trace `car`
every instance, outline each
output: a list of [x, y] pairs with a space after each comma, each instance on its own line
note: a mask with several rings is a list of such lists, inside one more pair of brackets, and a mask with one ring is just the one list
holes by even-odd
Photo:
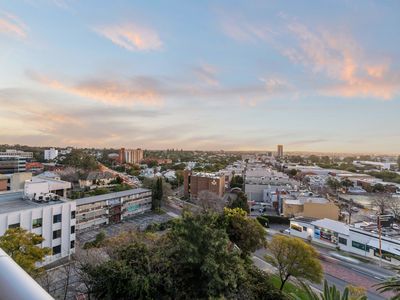
[[400, 226], [396, 224], [392, 224], [392, 228], [398, 230], [400, 229]]
[[267, 212], [266, 211], [266, 207], [262, 207], [264, 208], [260, 208], [259, 211], [261, 213]]
[[284, 230], [283, 233], [286, 234], [290, 234], [290, 228], [288, 228]]

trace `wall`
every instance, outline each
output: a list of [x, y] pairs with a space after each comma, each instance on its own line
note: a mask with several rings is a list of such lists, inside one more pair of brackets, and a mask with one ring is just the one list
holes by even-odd
[[339, 216], [339, 209], [335, 204], [331, 202], [327, 203], [315, 203], [307, 202], [305, 203], [304, 204], [304, 209], [302, 215], [305, 217], [309, 217], [321, 219], [326, 218], [330, 219], [335, 220], [337, 221]]

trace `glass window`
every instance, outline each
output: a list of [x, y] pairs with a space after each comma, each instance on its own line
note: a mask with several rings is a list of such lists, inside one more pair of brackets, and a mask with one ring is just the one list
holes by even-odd
[[76, 211], [71, 211], [71, 219], [75, 219], [76, 215]]
[[62, 220], [62, 215], [60, 214], [56, 214], [58, 215], [54, 215], [53, 218], [53, 223], [60, 223]]
[[359, 243], [355, 241], [352, 241], [352, 247], [362, 250], [366, 251], [364, 250], [366, 250], [366, 245], [364, 244]]
[[71, 234], [74, 234], [75, 232], [75, 226], [71, 226]]
[[61, 230], [57, 230], [53, 231], [53, 239], [56, 239], [61, 237]]
[[7, 227], [10, 229], [15, 228], [19, 228], [20, 227], [20, 223], [14, 223], [16, 224], [11, 224]]
[[303, 231], [307, 231], [307, 227], [305, 226], [303, 226]]
[[345, 245], [347, 245], [347, 239], [340, 237], [339, 238], [339, 243]]
[[73, 249], [75, 246], [75, 240], [72, 240], [70, 244], [70, 248]]
[[36, 218], [38, 219], [33, 219], [32, 223], [32, 227], [35, 228], [42, 227], [42, 218]]
[[52, 253], [53, 255], [60, 254], [61, 252], [61, 245], [59, 245], [52, 248]]

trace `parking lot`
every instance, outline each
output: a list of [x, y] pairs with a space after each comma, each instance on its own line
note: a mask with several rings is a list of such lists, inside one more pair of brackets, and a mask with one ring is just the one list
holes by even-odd
[[86, 232], [82, 232], [77, 234], [77, 240], [82, 244], [95, 239], [96, 235], [102, 231], [108, 236], [115, 236], [123, 232], [133, 230], [145, 230], [149, 224], [158, 223], [162, 223], [167, 221], [173, 218], [170, 214], [166, 213], [162, 214], [157, 214], [152, 212], [148, 212], [143, 214], [124, 220], [120, 223], [103, 226]]

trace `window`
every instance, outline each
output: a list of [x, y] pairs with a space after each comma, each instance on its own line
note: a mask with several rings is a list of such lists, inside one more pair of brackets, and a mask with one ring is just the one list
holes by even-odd
[[73, 249], [75, 246], [75, 240], [72, 240], [70, 244], [70, 248]]
[[71, 211], [71, 219], [75, 219], [76, 215], [76, 211]]
[[61, 237], [61, 230], [62, 229], [53, 231], [53, 239], [56, 239]]
[[75, 226], [71, 226], [71, 234], [74, 234], [75, 232]]
[[20, 223], [14, 223], [16, 224], [11, 224], [7, 227], [10, 229], [15, 228], [19, 228], [20, 227]]
[[352, 241], [352, 247], [362, 250], [366, 251], [366, 245], [364, 244], [359, 243], [355, 241]]
[[52, 253], [53, 255], [60, 254], [61, 252], [61, 245], [59, 245], [52, 248]]
[[339, 238], [339, 243], [345, 245], [347, 245], [347, 239], [340, 237]]
[[303, 226], [303, 231], [307, 231], [307, 227], [305, 226]]
[[32, 227], [35, 228], [42, 227], [42, 218], [36, 218], [38, 219], [33, 219], [32, 223]]
[[53, 218], [53, 223], [60, 223], [62, 220], [62, 215], [60, 214], [56, 214], [58, 215], [54, 215]]

